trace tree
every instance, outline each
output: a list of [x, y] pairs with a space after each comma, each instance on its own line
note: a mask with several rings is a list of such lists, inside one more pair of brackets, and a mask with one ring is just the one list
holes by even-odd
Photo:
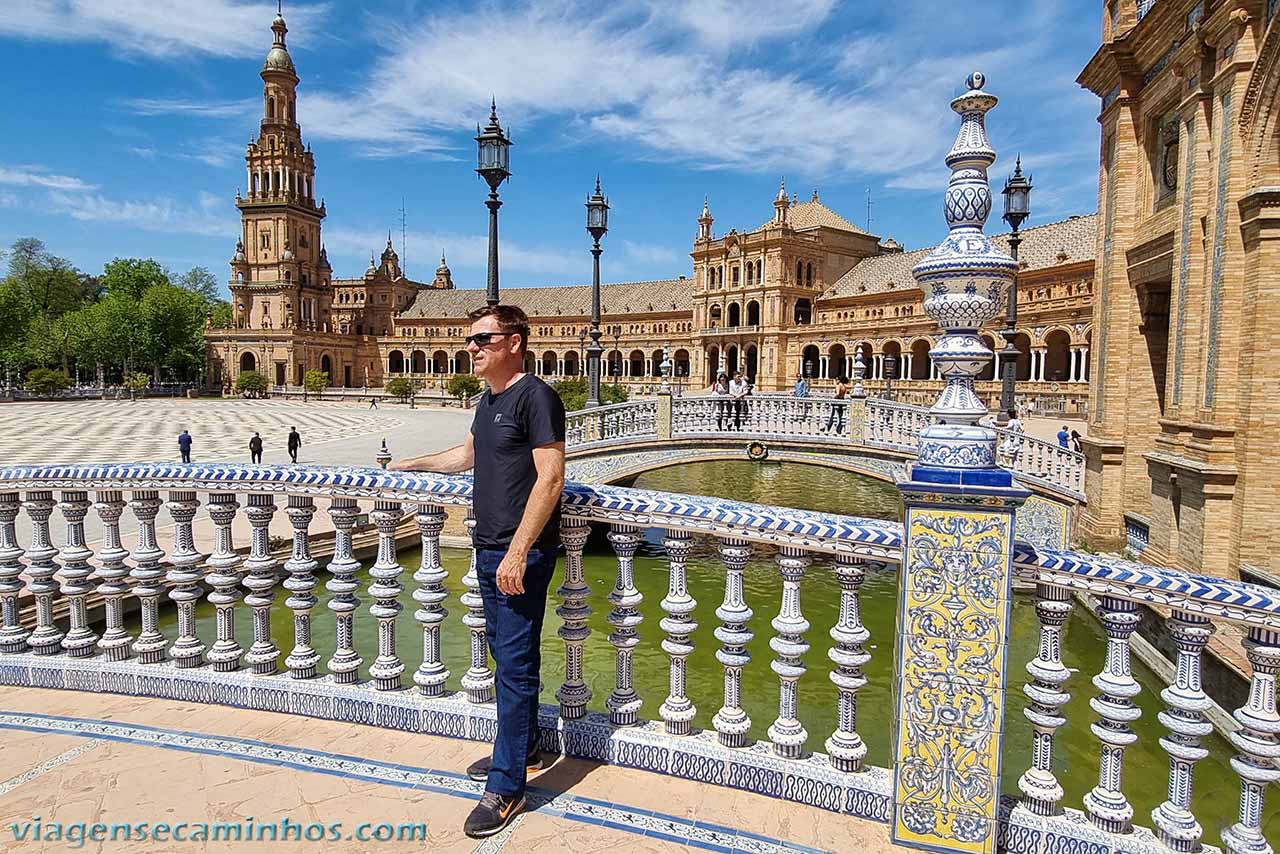
[[48, 395], [59, 393], [71, 385], [70, 377], [64, 373], [46, 368], [35, 368], [26, 375], [25, 389], [37, 394]]
[[268, 389], [267, 377], [256, 371], [242, 371], [237, 378], [235, 385], [236, 391], [242, 394], [246, 393], [251, 397], [260, 397], [265, 395]]
[[30, 303], [38, 312], [56, 317], [96, 298], [98, 291], [97, 280], [84, 275], [65, 260], [48, 252], [43, 242], [35, 238], [22, 238], [15, 241], [8, 253], [8, 275], [23, 292]]
[[412, 381], [407, 378], [402, 377], [398, 377], [385, 382], [385, 392], [397, 398], [402, 402], [406, 402], [413, 395], [414, 389]]
[[[588, 391], [587, 378], [581, 376], [572, 378], [559, 380], [554, 383], [552, 387], [559, 395], [567, 412], [571, 412], [585, 409]], [[628, 399], [628, 394], [625, 388], [619, 385], [603, 384], [600, 389], [601, 405], [624, 402]]]
[[219, 282], [207, 268], [201, 267], [194, 267], [173, 280], [173, 284], [192, 293], [200, 295], [207, 304], [211, 305], [221, 300], [221, 290]]
[[480, 392], [482, 387], [479, 379], [471, 374], [459, 374], [454, 376], [448, 381], [447, 388], [449, 394], [457, 398], [462, 402]]
[[159, 284], [149, 287], [140, 301], [140, 310], [146, 329], [146, 356], [158, 380], [162, 370], [166, 369], [184, 378], [199, 370], [204, 360], [204, 330], [207, 304], [200, 295], [169, 284]]
[[230, 303], [225, 300], [218, 300], [211, 304], [207, 320], [209, 327], [218, 329], [231, 328], [233, 323], [233, 315]]
[[329, 385], [329, 376], [327, 372], [316, 370], [310, 370], [305, 373], [304, 380], [304, 387], [308, 393], [318, 394], [324, 391]]
[[126, 259], [116, 258], [105, 265], [101, 280], [108, 294], [124, 296], [140, 301], [149, 288], [159, 285], [171, 285], [170, 278], [166, 270], [153, 259]]
[[130, 392], [130, 399], [136, 399], [136, 393], [144, 390], [150, 385], [150, 379], [149, 375], [143, 372], [134, 372], [126, 375], [123, 382], [123, 386]]

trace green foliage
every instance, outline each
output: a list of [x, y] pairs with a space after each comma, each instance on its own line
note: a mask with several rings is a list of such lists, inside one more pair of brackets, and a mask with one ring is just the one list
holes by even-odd
[[482, 385], [479, 378], [471, 374], [457, 374], [450, 378], [447, 385], [448, 393], [462, 401], [473, 396], [481, 391]]
[[211, 304], [208, 320], [209, 327], [219, 329], [231, 328], [233, 323], [233, 315], [231, 306], [229, 302], [225, 300], [218, 300]]
[[167, 271], [152, 259], [124, 259], [116, 258], [106, 264], [103, 271], [102, 282], [108, 294], [123, 296], [139, 301], [149, 288], [161, 285], [170, 285], [171, 281]]
[[39, 394], [48, 395], [59, 393], [72, 385], [69, 376], [61, 372], [45, 368], [37, 368], [30, 371], [26, 376], [25, 387], [28, 391]]
[[203, 267], [195, 267], [173, 280], [173, 284], [185, 290], [200, 296], [207, 304], [211, 305], [221, 300], [219, 283], [208, 269]]
[[398, 377], [390, 380], [385, 383], [384, 389], [386, 393], [396, 397], [402, 402], [406, 402], [413, 394], [414, 390], [412, 382], [408, 378]]
[[264, 396], [268, 389], [267, 377], [256, 371], [242, 371], [237, 378], [235, 388], [237, 392], [251, 396]]
[[150, 383], [151, 379], [148, 374], [141, 372], [134, 372], [126, 376], [123, 381], [123, 386], [131, 392], [135, 392], [145, 390]]
[[327, 372], [316, 370], [308, 370], [304, 376], [304, 387], [308, 393], [318, 394], [328, 387], [329, 383], [329, 376]]
[[[569, 412], [585, 409], [588, 393], [588, 382], [586, 377], [579, 376], [556, 381], [551, 387], [559, 394], [565, 409]], [[628, 399], [628, 394], [626, 389], [620, 385], [610, 384], [602, 384], [600, 389], [601, 405], [624, 402]]]

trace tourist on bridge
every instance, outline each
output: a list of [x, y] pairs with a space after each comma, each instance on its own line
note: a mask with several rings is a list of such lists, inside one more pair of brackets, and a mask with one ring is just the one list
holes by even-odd
[[1001, 444], [999, 448], [999, 454], [1005, 467], [1012, 467], [1020, 453], [1023, 445], [1026, 430], [1017, 415], [1016, 409], [1009, 409], [1008, 414], [1008, 421], [1004, 429], [1007, 437]]
[[191, 463], [191, 456], [192, 438], [187, 429], [183, 429], [177, 439], [182, 463]]
[[844, 375], [840, 375], [836, 380], [834, 398], [830, 404], [829, 415], [822, 432], [829, 432], [834, 425], [836, 434], [843, 433], [843, 425], [846, 406], [845, 400], [849, 390], [848, 381]]
[[287, 448], [292, 462], [297, 463], [297, 457], [298, 451], [302, 444], [302, 440], [295, 426], [291, 426], [287, 441]]
[[1065, 449], [1069, 448], [1070, 434], [1066, 425], [1063, 425], [1057, 435], [1057, 440], [1060, 447]]
[[1078, 431], [1073, 429], [1070, 434], [1071, 446], [1072, 450], [1078, 453], [1083, 453], [1082, 440], [1082, 436]]
[[255, 432], [253, 436], [249, 441], [249, 447], [251, 454], [251, 463], [261, 463], [262, 459], [263, 443], [259, 433]]
[[[809, 397], [810, 388], [808, 380], [805, 378], [802, 372], [798, 372], [793, 389], [793, 396], [798, 399], [803, 399]], [[809, 416], [809, 406], [807, 403], [800, 407], [800, 417], [806, 420]]]
[[730, 412], [731, 402], [729, 396], [730, 392], [729, 388], [730, 384], [728, 376], [725, 372], [720, 372], [711, 387], [710, 393], [717, 396], [715, 403], [717, 430], [723, 430], [723, 424], [725, 417]]
[[741, 430], [741, 421], [747, 405], [746, 398], [750, 392], [750, 386], [744, 378], [743, 372], [739, 370], [735, 374], [734, 380], [729, 385], [729, 394], [732, 401], [735, 430]]
[[537, 717], [540, 679], [540, 642], [548, 588], [554, 571], [559, 540], [560, 499], [564, 483], [565, 411], [558, 394], [537, 376], [522, 371], [529, 338], [528, 316], [512, 305], [482, 307], [471, 314], [471, 330], [465, 341], [476, 372], [489, 386], [475, 410], [471, 433], [463, 444], [441, 452], [401, 461], [392, 466], [393, 470], [457, 473], [473, 469], [474, 546], [477, 575], [483, 600], [489, 649], [497, 665], [497, 733], [491, 757], [480, 759], [467, 769], [468, 777], [486, 783], [484, 796], [465, 821], [464, 832], [475, 839], [501, 832], [524, 807], [527, 773], [542, 768]]

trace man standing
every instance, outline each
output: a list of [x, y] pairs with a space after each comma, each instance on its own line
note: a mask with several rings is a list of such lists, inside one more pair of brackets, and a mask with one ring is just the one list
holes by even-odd
[[735, 429], [740, 430], [742, 417], [746, 404], [746, 397], [749, 392], [749, 387], [744, 378], [742, 371], [737, 371], [733, 380], [729, 385], [729, 394], [733, 402], [734, 422]]
[[263, 443], [258, 432], [255, 432], [249, 443], [249, 448], [251, 452], [251, 463], [261, 463], [262, 459]]
[[295, 426], [291, 426], [287, 441], [287, 448], [292, 462], [297, 464], [297, 454], [302, 442], [300, 435], [297, 431]]
[[474, 467], [473, 497], [476, 568], [484, 604], [488, 644], [497, 666], [497, 733], [492, 755], [473, 763], [466, 771], [472, 779], [486, 781], [486, 793], [464, 823], [464, 832], [475, 839], [493, 835], [505, 828], [524, 806], [527, 773], [543, 766], [538, 750], [538, 695], [540, 680], [540, 641], [548, 589], [554, 570], [559, 539], [560, 501], [564, 483], [565, 412], [558, 395], [538, 377], [522, 372], [530, 330], [525, 313], [512, 305], [483, 307], [469, 315], [473, 325], [465, 341], [476, 372], [489, 386], [476, 409], [470, 435], [462, 445], [434, 454], [403, 460], [390, 467], [394, 470], [458, 473]]
[[185, 428], [180, 434], [177, 439], [182, 463], [191, 463], [191, 454], [192, 438], [189, 433]]
[[[802, 372], [798, 372], [793, 389], [793, 396], [798, 399], [804, 399], [808, 397], [810, 389], [808, 380], [804, 376]], [[809, 405], [806, 403], [800, 406], [800, 417], [807, 420], [809, 416]]]
[[1069, 447], [1070, 434], [1066, 425], [1063, 425], [1057, 435], [1058, 444], [1060, 447], [1065, 449]]

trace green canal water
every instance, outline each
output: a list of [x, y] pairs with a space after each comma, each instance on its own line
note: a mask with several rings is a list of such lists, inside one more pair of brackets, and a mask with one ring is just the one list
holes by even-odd
[[[641, 475], [635, 487], [713, 496], [885, 519], [900, 519], [901, 505], [895, 487], [858, 474], [804, 465], [719, 461], [672, 467]], [[1100, 749], [1088, 726], [1098, 717], [1087, 704], [1098, 692], [1089, 680], [1105, 666], [1105, 632], [1078, 604], [1063, 633], [1063, 657], [1069, 669], [1067, 721], [1055, 741], [1055, 770], [1066, 791], [1064, 804], [1080, 808], [1083, 795], [1096, 784]], [[894, 707], [892, 694], [897, 571], [870, 572], [861, 590], [862, 618], [870, 633], [868, 683], [858, 696], [858, 730], [868, 745], [868, 762], [888, 766]], [[819, 750], [836, 725], [836, 689], [830, 681], [829, 630], [838, 621], [839, 585], [824, 563], [815, 560], [802, 583], [803, 614], [809, 621], [807, 671], [799, 686], [799, 717], [809, 733], [808, 748]], [[697, 708], [694, 726], [708, 728], [722, 701], [723, 670], [715, 659], [715, 609], [723, 598], [723, 569], [711, 540], [699, 539], [689, 563], [688, 590], [698, 603], [687, 691]], [[781, 597], [781, 584], [771, 550], [759, 548], [745, 575], [746, 600], [754, 612], [751, 663], [744, 672], [743, 705], [752, 719], [752, 737], [763, 739], [777, 714], [778, 682], [769, 665], [774, 655], [768, 645]], [[644, 703], [641, 715], [655, 720], [668, 688], [669, 658], [660, 650], [662, 602], [669, 576], [658, 532], [651, 532], [635, 560], [637, 588], [643, 593], [641, 643], [634, 651], [634, 680]], [[1133, 727], [1140, 738], [1126, 753], [1124, 791], [1136, 809], [1135, 822], [1151, 827], [1150, 813], [1166, 796], [1168, 758], [1157, 742], [1166, 731], [1159, 723], [1161, 680], [1134, 658], [1134, 675], [1144, 689], [1135, 700], [1143, 714]], [[1011, 663], [1002, 782], [1004, 791], [1018, 795], [1017, 778], [1030, 764], [1032, 733], [1024, 715], [1025, 663], [1037, 656], [1038, 628], [1032, 596], [1020, 596], [1013, 612], [1009, 657]], [[601, 530], [595, 530], [584, 561], [592, 611], [584, 667], [592, 693], [590, 707], [601, 711], [614, 683], [614, 651], [607, 641], [609, 596], [617, 564]], [[1233, 748], [1216, 733], [1205, 740], [1211, 754], [1196, 766], [1194, 808], [1209, 844], [1220, 844], [1218, 832], [1235, 821], [1239, 782], [1228, 762]], [[470, 553], [446, 548], [441, 559], [449, 573], [443, 646], [450, 690], [460, 690], [460, 678], [469, 665], [469, 642], [460, 601]], [[421, 629], [413, 619], [412, 574], [420, 562], [419, 549], [400, 550], [403, 610], [397, 622], [397, 650], [406, 664], [405, 685], [422, 657]], [[548, 607], [543, 639], [543, 702], [553, 704], [565, 669], [554, 596]], [[313, 644], [327, 660], [334, 647], [334, 626], [321, 571], [312, 623]], [[292, 613], [282, 605], [288, 591], [278, 586], [272, 627], [282, 669], [293, 638]], [[367, 612], [370, 598], [361, 591], [356, 645], [364, 660], [363, 675], [376, 656], [376, 630]], [[203, 600], [196, 610], [200, 637], [215, 638], [214, 608]], [[1271, 793], [1264, 828], [1270, 839], [1280, 838], [1280, 798]], [[252, 637], [250, 609], [237, 606], [237, 636], [246, 649]], [[172, 639], [176, 634], [176, 614], [162, 613], [161, 630]], [[369, 584], [367, 568], [359, 576], [363, 592]]]

